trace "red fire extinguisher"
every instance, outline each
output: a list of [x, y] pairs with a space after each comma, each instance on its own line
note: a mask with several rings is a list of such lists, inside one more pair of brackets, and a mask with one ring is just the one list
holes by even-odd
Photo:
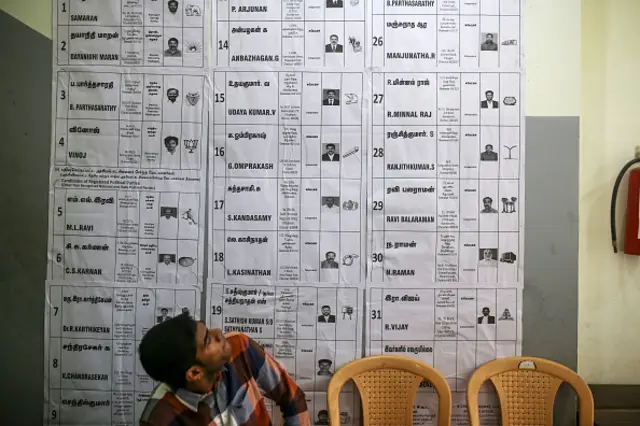
[[[640, 255], [640, 168], [635, 168], [630, 171], [626, 212], [624, 253], [631, 255]], [[635, 158], [627, 163], [621, 170], [618, 175], [614, 185], [611, 202], [610, 216], [612, 243], [614, 253], [618, 252], [615, 214], [615, 210], [618, 192], [620, 184], [626, 173], [633, 165], [640, 164], [640, 146], [636, 146], [635, 153]]]

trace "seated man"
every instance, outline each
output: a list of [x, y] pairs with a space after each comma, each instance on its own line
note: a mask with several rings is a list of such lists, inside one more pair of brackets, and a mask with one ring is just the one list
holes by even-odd
[[285, 426], [309, 426], [310, 422], [304, 393], [296, 385], [284, 369], [254, 341], [243, 334], [233, 332], [224, 337], [220, 329], [208, 329], [203, 322], [195, 321], [184, 313], [154, 326], [144, 336], [139, 347], [140, 361], [147, 374], [159, 384], [154, 390], [140, 418], [140, 426], [226, 426], [230, 425], [253, 426], [267, 426], [271, 424], [263, 396], [276, 402], [282, 412]]

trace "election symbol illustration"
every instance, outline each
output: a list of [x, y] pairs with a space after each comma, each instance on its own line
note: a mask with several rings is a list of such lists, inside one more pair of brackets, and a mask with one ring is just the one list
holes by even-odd
[[505, 308], [499, 319], [499, 321], [507, 320], [509, 321], [513, 321], [514, 319], [511, 315], [509, 309]]
[[516, 105], [517, 102], [515, 97], [509, 96], [510, 97], [505, 97], [503, 100], [503, 104], [506, 106], [512, 106]]
[[190, 92], [186, 94], [186, 99], [189, 105], [194, 106], [199, 102], [200, 98], [200, 94], [197, 92]]
[[359, 4], [359, 0], [350, 0], [350, 2], [351, 6], [355, 6], [354, 7], [358, 5]]
[[508, 151], [509, 152], [508, 157], [504, 158], [505, 159], [509, 160], [513, 159], [517, 159], [518, 158], [512, 157], [512, 150], [518, 146], [516, 145], [511, 146], [503, 145]]
[[343, 158], [346, 158], [359, 152], [359, 147], [355, 147], [347, 151], [343, 154]]
[[350, 200], [343, 202], [342, 207], [346, 210], [357, 210], [359, 206], [359, 203], [351, 200]]
[[361, 42], [355, 39], [357, 38], [350, 36], [349, 39], [349, 43], [355, 53], [360, 53], [362, 50]]
[[342, 309], [342, 319], [345, 320], [347, 315], [351, 320], [354, 312], [354, 308], [351, 306], [344, 306]]
[[513, 264], [516, 260], [516, 254], [512, 252], [505, 252], [504, 254], [503, 252], [500, 258], [500, 262], [507, 263]]
[[202, 46], [199, 42], [195, 41], [189, 41], [191, 42], [186, 42], [186, 48], [187, 52], [192, 53], [198, 53], [202, 51]]
[[515, 207], [515, 203], [518, 199], [515, 197], [511, 197], [510, 199], [505, 197], [501, 199], [502, 203], [502, 213], [514, 213], [516, 212]]
[[197, 222], [196, 222], [194, 217], [193, 216], [192, 209], [188, 209], [188, 210], [183, 213], [182, 212], [181, 218], [186, 221], [187, 221], [188, 224], [193, 225], [197, 225]]
[[185, 139], [184, 141], [184, 145], [187, 150], [189, 150], [189, 153], [194, 153], [194, 151], [197, 147], [198, 143], [198, 140], [194, 139]]
[[355, 259], [359, 258], [359, 256], [355, 254], [351, 254], [349, 255], [345, 255], [342, 260], [342, 264], [345, 266], [352, 266], [355, 260]]
[[188, 267], [192, 266], [195, 262], [196, 259], [191, 257], [186, 256], [184, 257], [180, 257], [178, 261], [179, 265], [183, 267]]
[[188, 16], [193, 16], [198, 17], [202, 16], [202, 12], [200, 6], [191, 4], [185, 6], [185, 15]]
[[345, 102], [347, 105], [356, 104], [358, 103], [359, 99], [356, 93], [345, 93], [345, 97], [346, 101]]

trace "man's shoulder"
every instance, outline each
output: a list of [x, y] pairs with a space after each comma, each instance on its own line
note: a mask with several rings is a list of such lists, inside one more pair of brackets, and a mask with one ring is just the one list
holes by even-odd
[[181, 416], [188, 408], [179, 401], [169, 386], [165, 384], [159, 384], [154, 390], [146, 404], [144, 409], [140, 417], [140, 425], [167, 426], [174, 424], [175, 420]]
[[236, 357], [250, 348], [252, 344], [252, 339], [244, 333], [238, 332], [230, 332], [224, 334], [225, 337], [230, 345], [232, 349], [232, 353], [231, 357], [232, 359]]

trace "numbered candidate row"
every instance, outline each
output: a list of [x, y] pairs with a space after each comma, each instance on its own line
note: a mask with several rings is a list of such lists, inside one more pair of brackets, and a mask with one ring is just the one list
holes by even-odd
[[284, 179], [319, 178], [362, 179], [366, 161], [363, 157], [363, 150], [365, 131], [361, 126], [327, 126], [261, 125], [249, 126], [229, 125], [225, 126], [219, 125], [214, 127], [213, 145], [211, 149], [213, 172], [214, 177], [241, 178], [280, 178]]
[[205, 10], [206, 4], [204, 0], [111, 0], [107, 2], [91, 0], [56, 0], [57, 4], [56, 22], [58, 26], [74, 26], [90, 24], [95, 27], [129, 27], [133, 26], [146, 27], [168, 27], [201, 28], [205, 26], [206, 19]]
[[474, 126], [441, 126], [437, 127], [419, 126], [373, 126], [370, 141], [371, 175], [373, 179], [406, 178], [482, 179], [518, 179], [521, 175], [523, 164], [520, 160], [520, 142], [522, 129], [518, 127]]
[[363, 229], [364, 197], [360, 180], [318, 179], [293, 180], [279, 179], [214, 179], [212, 191], [212, 220], [209, 225], [214, 230], [294, 231], [326, 231], [359, 232]]
[[[437, 15], [425, 13], [424, 8], [419, 6], [425, 2], [401, 0], [390, 0], [386, 2], [386, 7], [376, 10], [374, 1], [374, 10], [371, 23], [372, 40], [371, 55], [372, 66], [399, 70], [432, 68], [437, 67], [447, 68], [456, 67], [468, 69], [486, 68], [518, 69], [522, 63], [520, 16]], [[407, 7], [388, 7], [389, 4], [411, 5]]]
[[365, 278], [362, 241], [360, 232], [302, 231], [211, 231], [209, 262], [209, 277], [215, 281], [237, 284], [267, 284], [275, 281], [290, 282], [346, 284], [360, 283]]
[[521, 126], [521, 78], [519, 73], [373, 73], [372, 80], [372, 125], [418, 125], [509, 126]]
[[432, 232], [436, 231], [467, 232], [517, 232], [520, 228], [520, 217], [523, 213], [520, 208], [520, 195], [523, 184], [520, 180], [458, 180], [441, 178], [437, 180], [433, 179], [412, 180], [408, 179], [377, 179], [373, 181], [371, 194], [372, 200], [371, 206], [372, 230]]
[[366, 64], [365, 49], [365, 21], [356, 15], [354, 20], [342, 20], [328, 19], [316, 22], [310, 20], [262, 21], [253, 19], [236, 21], [218, 22], [217, 27], [216, 65], [223, 67], [236, 67], [246, 65], [299, 67], [364, 68]]
[[129, 237], [198, 240], [200, 231], [204, 228], [204, 221], [200, 217], [200, 193], [109, 190], [93, 190], [74, 188], [55, 188], [53, 192], [54, 214], [52, 221], [51, 234], [56, 235], [97, 237]]
[[202, 263], [198, 261], [203, 253], [197, 241], [187, 240], [179, 240], [95, 237], [76, 237], [52, 236], [50, 246], [50, 278], [76, 282], [86, 280], [95, 282], [104, 281], [123, 283], [160, 284], [169, 285], [173, 284], [186, 285], [202, 282]]
[[517, 283], [522, 274], [522, 261], [521, 254], [522, 240], [518, 232], [426, 232], [372, 231], [369, 252], [369, 280], [378, 283], [384, 282], [393, 287], [423, 285], [427, 283], [456, 283], [463, 284], [490, 283]]
[[175, 74], [115, 72], [59, 71], [56, 75], [56, 117], [60, 119], [117, 120], [133, 122], [180, 123], [205, 123], [205, 110], [203, 106], [208, 102], [206, 95], [205, 80], [204, 76]]
[[[401, 288], [395, 289], [371, 288], [368, 300], [368, 310], [371, 314], [368, 338], [372, 341], [382, 341], [389, 344], [396, 341], [420, 342], [425, 341], [432, 342], [441, 340], [454, 341], [517, 341], [518, 289], [419, 289]], [[405, 347], [407, 353], [413, 352]]]
[[203, 169], [205, 160], [203, 144], [203, 125], [199, 123], [188, 123], [172, 122], [166, 123], [149, 121], [145, 122], [124, 120], [74, 119], [63, 118], [55, 120], [54, 153], [54, 165], [150, 169], [193, 170]]
[[364, 73], [316, 72], [289, 72], [240, 71], [236, 72], [214, 72], [214, 123], [219, 125], [278, 124], [301, 125], [331, 125], [335, 126], [362, 125], [364, 121], [364, 111], [362, 104], [364, 81]]

